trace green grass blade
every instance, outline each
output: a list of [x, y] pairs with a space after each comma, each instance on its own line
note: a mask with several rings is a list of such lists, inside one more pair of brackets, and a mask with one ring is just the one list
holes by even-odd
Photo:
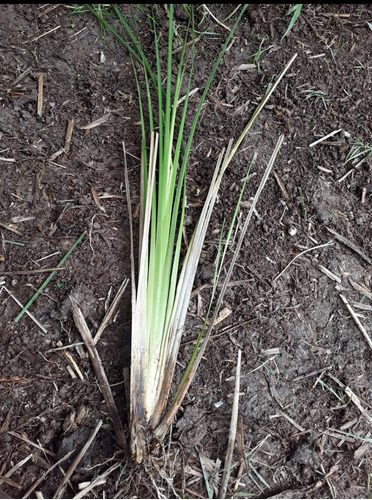
[[237, 19], [228, 36], [219, 54], [208, 79], [203, 93], [201, 97], [189, 135], [187, 143], [184, 154], [184, 161], [186, 165], [188, 158], [192, 142], [196, 128], [201, 112], [204, 102], [218, 67], [222, 58], [225, 53], [227, 48], [244, 13], [248, 6], [247, 4], [244, 4]]
[[287, 15], [293, 13], [291, 20], [287, 29], [283, 36], [281, 37], [281, 41], [287, 36], [293, 27], [297, 20], [301, 12], [302, 8], [302, 4], [297, 4], [290, 8], [286, 14]]
[[[53, 271], [47, 278], [23, 308], [17, 316], [14, 321], [16, 324], [20, 320], [23, 315], [43, 291], [56, 274], [59, 271]], [[79, 244], [86, 235], [88, 231], [84, 231], [57, 265], [56, 267], [58, 268], [62, 267], [65, 262], [69, 257], [74, 250]]]

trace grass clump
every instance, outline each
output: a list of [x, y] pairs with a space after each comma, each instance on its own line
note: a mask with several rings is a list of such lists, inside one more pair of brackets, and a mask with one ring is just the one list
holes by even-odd
[[[128, 51], [132, 59], [133, 72], [137, 87], [142, 136], [139, 242], [137, 260], [134, 252], [132, 219], [130, 213], [132, 278], [132, 327], [130, 401], [130, 436], [132, 453], [139, 462], [148, 454], [151, 442], [164, 438], [195, 374], [211, 332], [227, 287], [227, 280], [220, 292], [211, 321], [204, 324], [181, 382], [172, 399], [170, 397], [172, 382], [192, 288], [205, 236], [223, 176], [248, 131], [296, 56], [291, 60], [264, 97], [234, 145], [232, 139], [226, 148], [220, 153], [204, 205], [187, 250], [182, 249], [182, 234], [186, 203], [186, 170], [195, 132], [206, 97], [219, 64], [247, 7], [243, 5], [234, 11], [235, 21], [215, 61], [189, 127], [187, 121], [196, 53], [195, 18], [193, 5], [177, 6], [169, 4], [166, 9], [168, 33], [160, 36], [155, 12], [160, 6], [145, 9], [148, 24], [152, 37], [155, 63], [152, 67], [141, 45], [133, 12], [129, 20], [124, 17], [117, 5], [112, 5], [112, 12], [122, 29], [122, 35], [103, 15], [106, 11], [90, 5], [85, 6], [99, 21]], [[244, 235], [258, 199], [267, 179], [283, 139], [278, 143], [250, 210], [226, 278], [230, 279]], [[214, 282], [217, 283], [241, 199], [241, 192], [233, 219], [229, 227], [226, 246], [220, 249]], [[175, 8], [183, 8], [188, 20], [186, 27], [177, 26], [175, 20]], [[128, 206], [132, 205], [127, 168], [125, 175]], [[162, 67], [163, 45], [165, 39], [166, 46], [165, 67]], [[180, 41], [178, 46], [173, 45], [175, 40]]]

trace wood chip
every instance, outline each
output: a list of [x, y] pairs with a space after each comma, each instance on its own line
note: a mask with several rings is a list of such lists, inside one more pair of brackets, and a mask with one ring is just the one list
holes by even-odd
[[70, 120], [69, 119], [66, 132], [64, 148], [65, 154], [67, 156], [69, 152], [70, 148], [70, 144], [74, 127], [74, 119]]
[[282, 192], [285, 199], [289, 199], [290, 198], [288, 193], [279, 175], [273, 170], [272, 172]]
[[[229, 316], [232, 312], [232, 310], [227, 307], [225, 307], [219, 314], [218, 316], [214, 322], [214, 326], [218, 325], [221, 322]], [[209, 320], [207, 324], [210, 325], [210, 321]]]
[[355, 302], [352, 305], [356, 308], [362, 310], [372, 312], [372, 307], [371, 305]]
[[362, 192], [361, 203], [364, 204], [365, 204], [366, 198], [366, 194], [367, 190], [366, 187], [363, 187]]
[[83, 130], [89, 130], [98, 126], [106, 122], [110, 116], [110, 113], [108, 113], [100, 118], [84, 126], [77, 127], [80, 129]]
[[369, 450], [371, 446], [371, 443], [367, 442], [363, 444], [358, 448], [354, 451], [354, 458], [358, 460], [364, 456]]
[[107, 212], [101, 203], [96, 191], [94, 187], [92, 185], [91, 187], [91, 191], [93, 199], [96, 205], [102, 212]]
[[38, 90], [37, 109], [37, 115], [41, 117], [42, 116], [43, 100], [43, 87], [44, 77], [44, 73], [35, 73], [35, 76], [37, 76], [38, 82]]
[[245, 71], [253, 69], [256, 69], [256, 64], [250, 63], [246, 63], [248, 64], [242, 64], [239, 66], [237, 68], [238, 71]]
[[246, 470], [246, 472], [248, 475], [250, 471], [249, 466], [247, 459], [247, 455], [245, 451], [244, 438], [244, 428], [243, 419], [241, 415], [239, 414], [238, 418], [237, 429], [236, 442], [237, 440], [237, 450], [238, 460], [242, 463], [243, 463]]
[[5, 224], [0, 222], [0, 226], [20, 236], [22, 236], [22, 233], [17, 230], [17, 226], [13, 224]]

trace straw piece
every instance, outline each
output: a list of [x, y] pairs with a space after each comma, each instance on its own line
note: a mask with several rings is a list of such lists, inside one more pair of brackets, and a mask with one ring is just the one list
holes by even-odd
[[105, 482], [106, 478], [107, 477], [115, 470], [122, 465], [121, 462], [118, 462], [105, 471], [104, 473], [98, 476], [91, 482], [82, 490], [72, 498], [74, 499], [78, 499], [82, 498], [88, 493], [96, 486]]
[[278, 410], [278, 414], [283, 417], [295, 427], [301, 432], [305, 432], [305, 429], [294, 421], [288, 414], [281, 410]]
[[31, 43], [38, 40], [43, 37], [55, 31], [61, 27], [62, 26], [58, 26], [54, 28], [33, 39], [28, 42], [28, 41], [23, 42], [25, 43]]
[[241, 362], [241, 348], [238, 351], [238, 356], [236, 372], [236, 378], [232, 411], [230, 429], [228, 444], [225, 461], [223, 474], [218, 498], [223, 499], [225, 498], [228, 484], [229, 476], [230, 478], [232, 459], [236, 434], [238, 418], [239, 400], [240, 384]]
[[102, 212], [106, 212], [105, 208], [104, 208], [99, 199], [96, 191], [94, 187], [95, 186], [91, 186], [91, 191], [93, 199], [96, 205]]
[[349, 281], [353, 288], [364, 295], [371, 300], [372, 300], [372, 295], [371, 291], [366, 288], [366, 287], [361, 285], [353, 280], [349, 277]]
[[330, 242], [312, 247], [305, 250], [301, 252], [292, 259], [289, 263], [273, 280], [274, 283], [290, 266], [296, 259], [308, 252], [311, 251], [321, 248], [329, 246], [333, 244], [333, 243], [331, 240]]
[[356, 395], [350, 388], [351, 387], [345, 387], [345, 392], [347, 395], [362, 414], [366, 419], [371, 426], [372, 422], [372, 418], [371, 416], [365, 409], [362, 405], [359, 398]]
[[22, 233], [17, 230], [17, 226], [16, 226], [13, 224], [5, 224], [0, 222], [0, 226], [20, 236], [22, 236]]
[[[26, 313], [35, 323], [44, 333], [48, 333], [47, 329], [37, 320], [33, 314], [28, 311], [26, 311]], [[22, 303], [21, 303], [4, 285], [0, 291], [0, 295], [3, 288], [13, 300], [22, 308], [24, 307]]]
[[74, 450], [69, 451], [66, 455], [59, 460], [52, 466], [46, 471], [44, 473], [29, 489], [24, 495], [22, 498], [25, 499], [29, 498], [30, 494], [34, 491], [45, 478], [49, 473], [62, 463], [68, 458], [75, 452], [75, 448]]
[[67, 483], [81, 460], [92, 443], [104, 421], [100, 420], [91, 434], [87, 441], [83, 447], [77, 455], [73, 462], [65, 474], [58, 488], [53, 497], [53, 499], [60, 498], [63, 494]]
[[[4, 476], [0, 476], [0, 480], [7, 485], [18, 489], [22, 489], [22, 487], [20, 484], [13, 480]], [[1, 496], [2, 495], [6, 495], [0, 490], [0, 499], [5, 498], [9, 498], [11, 497]]]
[[84, 381], [85, 380], [83, 375], [80, 369], [77, 364], [69, 352], [63, 352], [64, 357], [65, 357], [70, 364], [73, 369], [82, 381]]
[[[371, 416], [365, 409], [362, 405], [362, 403], [359, 397], [352, 391], [350, 387], [344, 384], [336, 377], [330, 373], [329, 372], [329, 377], [333, 380], [344, 390], [347, 395], [366, 419], [370, 425], [371, 423], [372, 425], [372, 418]], [[347, 427], [343, 427], [344, 430]]]
[[102, 322], [97, 331], [94, 337], [94, 344], [98, 344], [97, 343], [105, 329], [109, 323], [124, 292], [130, 280], [126, 278], [123, 281], [117, 293], [105, 315]]
[[361, 257], [369, 264], [372, 265], [372, 261], [360, 248], [350, 241], [332, 229], [326, 226], [325, 226], [327, 230], [328, 231], [335, 236], [335, 238], [351, 249], [355, 252]]
[[33, 67], [31, 66], [30, 66], [23, 72], [10, 84], [10, 88], [12, 88], [23, 79], [30, 73], [33, 71]]
[[352, 317], [352, 318], [365, 338], [370, 348], [372, 349], [372, 341], [370, 337], [352, 308], [350, 304], [344, 295], [340, 294], [339, 295], [340, 297], [346, 306]]
[[[33, 457], [33, 452], [26, 457], [20, 461], [9, 470], [4, 476], [5, 478], [9, 478], [19, 469]], [[2, 479], [0, 479], [0, 485], [5, 481]]]
[[208, 12], [215, 21], [229, 32], [231, 32], [231, 29], [226, 25], [222, 22], [218, 20], [208, 8], [206, 5], [207, 4], [203, 4], [204, 9]]
[[341, 278], [333, 273], [323, 266], [324, 265], [319, 264], [318, 267], [321, 272], [331, 279], [341, 284]]
[[[342, 129], [338, 129], [334, 131], [319, 139], [309, 145], [309, 147], [312, 147], [322, 142], [338, 133], [342, 131]], [[312, 56], [315, 57], [317, 56]], [[317, 57], [319, 57], [318, 55]]]
[[36, 448], [40, 450], [47, 455], [52, 456], [50, 457], [55, 457], [55, 454], [52, 452], [35, 443], [27, 438], [26, 438], [14, 431], [9, 431], [6, 433], [18, 439], [19, 439]]

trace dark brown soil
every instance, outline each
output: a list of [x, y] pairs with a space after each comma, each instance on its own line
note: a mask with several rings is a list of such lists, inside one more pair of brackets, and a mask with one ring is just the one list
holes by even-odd
[[[240, 411], [249, 469], [240, 466], [235, 452], [228, 497], [270, 498], [370, 498], [372, 473], [371, 429], [372, 417], [371, 348], [339, 295], [346, 297], [369, 336], [372, 328], [371, 154], [371, 90], [372, 14], [370, 5], [305, 5], [291, 33], [281, 41], [290, 19], [287, 5], [250, 5], [237, 31], [235, 41], [221, 62], [196, 133], [189, 169], [189, 233], [207, 190], [218, 154], [231, 138], [237, 138], [272, 80], [295, 53], [299, 55], [254, 126], [225, 176], [194, 286], [203, 288], [192, 298], [179, 362], [184, 367], [206, 312], [211, 283], [221, 221], [232, 214], [245, 172], [254, 152], [259, 154], [244, 200], [237, 233], [228, 255], [230, 260], [248, 208], [280, 133], [286, 139], [256, 211], [224, 303], [231, 312], [217, 327], [164, 450], [164, 456], [155, 457], [149, 470], [133, 465], [117, 445], [103, 398], [85, 348], [55, 349], [82, 341], [70, 313], [69, 293], [76, 294], [93, 335], [123, 279], [130, 276], [128, 210], [125, 204], [122, 141], [126, 139], [134, 209], [138, 203], [140, 132], [136, 88], [128, 53], [107, 34], [101, 37], [99, 25], [89, 13], [75, 15], [63, 5], [4, 5], [0, 6], [1, 39], [0, 150], [0, 284], [0, 490], [21, 499], [38, 479], [69, 451], [81, 448], [100, 419], [105, 423], [72, 475], [63, 497], [74, 498], [80, 483], [92, 480], [116, 464], [121, 465], [84, 498], [162, 498], [208, 498], [200, 462], [206, 465], [211, 488], [216, 483], [214, 463], [225, 460], [238, 348], [243, 349]], [[130, 366], [130, 291], [127, 287], [114, 322], [107, 328], [97, 346], [126, 429], [127, 421], [122, 368]], [[208, 32], [199, 41], [194, 86], [202, 89], [227, 32], [207, 12], [200, 29]], [[45, 329], [46, 334], [28, 315], [13, 323], [20, 309], [9, 293], [25, 305], [50, 273], [22, 275], [18, 272], [55, 267], [83, 232], [87, 234], [29, 310]], [[57, 466], [33, 491], [51, 499], [64, 477]], [[232, 4], [207, 6], [219, 20], [224, 20], [233, 9]], [[243, 64], [252, 64], [262, 39], [261, 71], [237, 69]], [[75, 122], [69, 153], [54, 155], [64, 147], [68, 120]], [[38, 76], [44, 74], [43, 115], [37, 116]], [[361, 141], [366, 152], [354, 161], [345, 162], [355, 141]], [[159, 29], [166, 37], [166, 12], [158, 5]], [[88, 130], [79, 128], [109, 114], [103, 124]], [[151, 35], [142, 23], [144, 45], [151, 50]], [[309, 145], [339, 128], [339, 133], [313, 146]], [[345, 237], [354, 247], [341, 242], [328, 228]], [[33, 69], [17, 83], [13, 83], [27, 68]], [[325, 268], [338, 278], [336, 282], [323, 272]], [[277, 277], [296, 256], [305, 251], [281, 275]], [[80, 377], [71, 363], [71, 356], [82, 373]], [[185, 23], [180, 10], [175, 22]], [[72, 460], [61, 463], [66, 472]]]

